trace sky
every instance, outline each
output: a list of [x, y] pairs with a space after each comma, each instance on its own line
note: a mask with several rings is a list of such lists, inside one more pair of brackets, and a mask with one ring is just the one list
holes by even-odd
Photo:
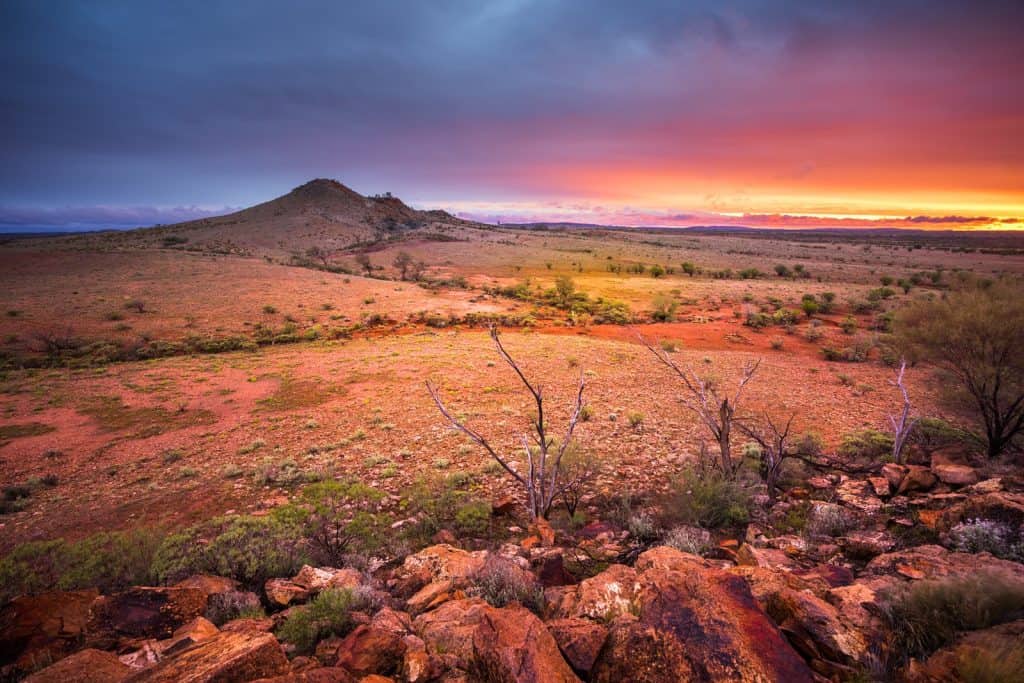
[[1024, 2], [873, 1], [463, 0], [291, 1], [5, 0], [0, 7], [0, 230], [149, 226], [217, 214], [272, 199], [314, 177], [332, 177], [365, 194], [390, 191], [418, 208], [439, 208], [491, 222], [566, 221], [623, 225], [880, 226], [949, 229], [1024, 228]]

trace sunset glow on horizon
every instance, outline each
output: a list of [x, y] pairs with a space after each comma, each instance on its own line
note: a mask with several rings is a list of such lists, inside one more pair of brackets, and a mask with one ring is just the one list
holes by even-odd
[[57, 13], [35, 3], [5, 3], [0, 53], [6, 93], [0, 188], [0, 230], [120, 227], [175, 222], [267, 201], [314, 177], [332, 177], [365, 194], [389, 191], [420, 208], [438, 208], [489, 222], [567, 222], [624, 225], [742, 225], [754, 227], [896, 227], [926, 229], [1023, 229], [1024, 219], [1024, 4], [1017, 2], [694, 2], [455, 1], [448, 4], [389, 2], [371, 7], [308, 0], [283, 13], [275, 2], [254, 1], [242, 12], [230, 1], [178, 7], [158, 3], [74, 4]]

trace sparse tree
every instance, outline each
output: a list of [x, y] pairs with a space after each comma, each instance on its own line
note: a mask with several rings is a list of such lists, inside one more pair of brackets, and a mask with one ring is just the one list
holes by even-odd
[[567, 474], [563, 466], [563, 458], [573, 442], [574, 432], [582, 411], [585, 385], [584, 373], [580, 375], [575, 401], [564, 436], [558, 444], [549, 434], [544, 407], [542, 388], [531, 383], [515, 361], [508, 353], [501, 342], [497, 328], [491, 327], [490, 335], [500, 356], [514, 371], [533, 399], [536, 410], [531, 433], [522, 436], [522, 446], [527, 470], [522, 474], [512, 467], [508, 458], [500, 454], [484, 437], [451, 414], [442, 401], [436, 387], [428, 381], [426, 385], [429, 393], [440, 411], [450, 424], [480, 446], [512, 477], [526, 490], [528, 509], [532, 519], [547, 519], [552, 507], [562, 494], [578, 483], [579, 474], [574, 478]]
[[685, 390], [681, 397], [683, 404], [696, 414], [715, 439], [719, 446], [720, 468], [725, 475], [730, 476], [735, 473], [735, 465], [731, 452], [731, 438], [732, 428], [745, 386], [753, 377], [759, 367], [760, 361], [744, 363], [736, 391], [731, 396], [719, 392], [714, 383], [701, 377], [688, 365], [677, 364], [665, 350], [655, 346], [640, 337], [641, 342], [664, 365], [677, 375], [682, 381]]
[[568, 308], [572, 302], [576, 287], [574, 281], [569, 276], [558, 276], [555, 282], [555, 288], [558, 305], [563, 308]]
[[329, 266], [329, 255], [326, 249], [324, 249], [319, 246], [314, 245], [306, 250], [306, 256], [311, 259], [320, 261], [325, 269]]
[[902, 360], [894, 380], [890, 380], [890, 384], [897, 388], [903, 396], [903, 405], [899, 416], [889, 414], [888, 418], [893, 431], [893, 448], [892, 452], [894, 463], [903, 464], [903, 452], [907, 441], [915, 428], [918, 418], [911, 417], [912, 408], [909, 394], [903, 381], [906, 368], [906, 360]]
[[374, 268], [368, 253], [362, 252], [355, 256], [355, 261], [364, 271], [367, 276], [371, 275]]
[[789, 442], [792, 424], [796, 414], [789, 417], [784, 424], [778, 423], [766, 413], [758, 424], [750, 424], [740, 421], [736, 422], [741, 431], [758, 444], [759, 450], [759, 472], [766, 486], [770, 500], [775, 501], [778, 491], [778, 482], [785, 460], [795, 454]]
[[689, 276], [689, 277], [693, 277], [698, 271], [697, 266], [693, 263], [688, 261], [681, 263], [683, 272]]
[[922, 300], [898, 313], [895, 328], [898, 337], [911, 352], [921, 359], [933, 362], [953, 377], [977, 412], [984, 429], [983, 437], [988, 455], [993, 458], [1005, 452], [1024, 431], [1024, 353], [1020, 347], [1024, 335], [1024, 293], [1020, 285], [998, 282], [985, 287], [972, 287], [932, 300]]
[[410, 268], [413, 264], [413, 259], [410, 254], [404, 251], [400, 251], [396, 256], [392, 264], [399, 270], [401, 280], [406, 280]]
[[423, 279], [427, 266], [424, 261], [418, 260], [420, 261], [413, 261], [408, 268], [408, 278], [414, 281], [419, 281]]

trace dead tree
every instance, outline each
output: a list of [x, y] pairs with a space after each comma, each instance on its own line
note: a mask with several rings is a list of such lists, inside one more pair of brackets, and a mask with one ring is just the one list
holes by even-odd
[[712, 434], [719, 446], [720, 456], [719, 466], [724, 474], [731, 476], [736, 469], [731, 454], [731, 433], [734, 420], [744, 388], [757, 371], [760, 361], [744, 363], [736, 391], [731, 397], [727, 394], [720, 394], [712, 382], [702, 378], [688, 365], [681, 366], [671, 359], [667, 351], [657, 348], [638, 335], [641, 341], [659, 361], [671, 370], [682, 380], [685, 390], [681, 398], [683, 404], [697, 415], [701, 421]]
[[564, 437], [557, 446], [549, 434], [545, 415], [542, 388], [534, 385], [528, 380], [516, 362], [503, 347], [497, 329], [491, 326], [490, 335], [502, 359], [512, 368], [532, 397], [536, 408], [536, 417], [532, 424], [532, 432], [522, 436], [522, 445], [526, 463], [526, 472], [521, 474], [510, 465], [510, 460], [498, 453], [482, 435], [454, 417], [444, 405], [435, 386], [428, 381], [426, 385], [429, 393], [440, 411], [450, 424], [480, 446], [511, 476], [526, 490], [527, 504], [532, 519], [547, 518], [556, 499], [574, 485], [574, 479], [566, 479], [562, 466], [562, 460], [572, 440], [582, 410], [585, 382], [583, 372], [580, 376], [575, 402]]
[[760, 423], [756, 426], [747, 424], [743, 422], [737, 422], [739, 429], [758, 444], [760, 451], [760, 474], [767, 487], [767, 493], [773, 502], [778, 492], [778, 482], [785, 460], [794, 454], [788, 442], [791, 434], [791, 429], [795, 414], [790, 415], [784, 424], [776, 422], [766, 413]]
[[903, 464], [903, 450], [919, 419], [910, 417], [912, 407], [908, 392], [903, 382], [906, 365], [905, 360], [901, 360], [900, 366], [896, 373], [896, 378], [889, 381], [891, 385], [899, 389], [903, 397], [903, 406], [899, 417], [891, 414], [887, 416], [893, 431], [893, 449], [892, 453], [894, 462]]

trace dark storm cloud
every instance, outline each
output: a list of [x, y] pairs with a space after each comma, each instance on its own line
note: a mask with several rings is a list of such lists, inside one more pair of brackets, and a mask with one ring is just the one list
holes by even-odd
[[[766, 178], [829, 182], [835, 160], [787, 156], [797, 142], [829, 154], [839, 138], [856, 151], [868, 147], [861, 138], [882, 127], [927, 129], [941, 119], [1006, 121], [1005, 112], [1023, 99], [1007, 67], [1022, 55], [1015, 32], [1024, 18], [1020, 3], [848, 2], [711, 2], [587, 0], [455, 0], [360, 3], [321, 1], [45, 2], [9, 0], [0, 6], [0, 126], [0, 203], [19, 207], [249, 204], [273, 196], [314, 176], [335, 176], [363, 191], [390, 189], [415, 198], [559, 197], [601, 194], [571, 171], [595, 166], [692, 167], [724, 177], [746, 168]], [[1017, 164], [1024, 150], [1006, 148], [1007, 124], [988, 126], [991, 144], [941, 151], [988, 164], [996, 154]], [[895, 154], [931, 160], [937, 147], [903, 137]]]

